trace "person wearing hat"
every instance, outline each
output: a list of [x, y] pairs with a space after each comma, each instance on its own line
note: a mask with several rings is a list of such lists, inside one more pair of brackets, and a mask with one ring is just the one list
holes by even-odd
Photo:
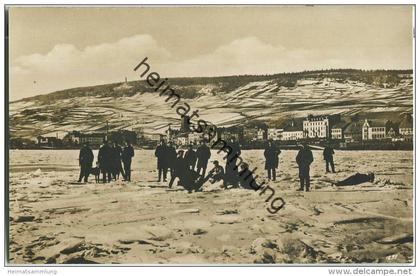
[[297, 190], [299, 191], [303, 191], [305, 186], [307, 192], [310, 188], [310, 166], [313, 161], [313, 155], [307, 144], [308, 143], [302, 143], [301, 148], [298, 153], [296, 157], [296, 161], [298, 165], [299, 169], [300, 189]]
[[168, 163], [168, 151], [167, 146], [164, 140], [161, 140], [155, 151], [155, 155], [157, 158], [158, 179], [158, 182], [160, 182], [162, 178], [162, 174], [163, 176], [163, 181], [165, 182], [167, 177]]
[[268, 143], [266, 148], [264, 152], [265, 162], [265, 168], [267, 171], [267, 176], [269, 180], [271, 180], [275, 181], [276, 179], [276, 169], [278, 168], [279, 162], [279, 155], [281, 152], [274, 143], [270, 140]]
[[204, 141], [202, 141], [204, 140], [200, 141], [200, 146], [198, 147], [196, 152], [197, 156], [197, 172], [203, 176], [203, 178], [206, 174], [206, 171], [209, 158], [210, 160], [211, 155], [210, 148], [206, 145]]
[[177, 154], [175, 146], [173, 142], [171, 141], [169, 141], [166, 148], [165, 158], [167, 163], [167, 167], [169, 170], [172, 176], [173, 173], [174, 175], [174, 168], [177, 156]]
[[117, 141], [114, 141], [112, 147], [111, 145], [112, 153], [112, 176], [114, 180], [120, 179], [119, 178], [120, 173], [123, 177], [125, 180], [125, 175], [124, 171], [122, 167], [122, 159], [121, 157], [122, 153], [122, 149], [119, 145]]
[[131, 181], [131, 165], [132, 159], [134, 156], [134, 150], [129, 140], [126, 140], [125, 146], [123, 150], [121, 155], [122, 161], [124, 165], [125, 179], [125, 181]]
[[109, 145], [107, 140], [105, 139], [104, 138], [103, 144], [100, 148], [98, 154], [98, 160], [100, 169], [103, 175], [103, 183], [110, 182], [111, 182], [112, 175], [111, 177], [112, 170], [112, 157], [113, 159], [112, 149]]
[[214, 166], [209, 172], [205, 179], [204, 178], [204, 182], [210, 179], [210, 183], [214, 184], [216, 182], [224, 179], [225, 175], [224, 169], [219, 163], [217, 160], [212, 161], [212, 162]]
[[175, 161], [173, 165], [173, 173], [171, 174], [171, 178], [169, 183], [169, 187], [171, 188], [176, 178], [180, 179], [178, 180], [182, 180], [182, 179], [185, 174], [186, 176], [187, 164], [184, 157], [184, 152], [183, 150], [179, 150], [177, 153], [177, 155]]
[[333, 173], [335, 173], [335, 168], [333, 156], [335, 152], [330, 143], [324, 148], [323, 152], [323, 156], [326, 163], [326, 173], [328, 173], [330, 172], [329, 167], [330, 166]]
[[196, 163], [197, 159], [197, 155], [193, 148], [193, 145], [191, 144], [188, 145], [188, 150], [186, 151], [185, 156], [184, 158], [187, 164], [189, 169], [194, 170], [195, 170]]
[[92, 150], [89, 146], [89, 142], [85, 142], [80, 150], [79, 157], [80, 173], [78, 182], [81, 182], [83, 178], [85, 183], [86, 183], [91, 170], [94, 157]]

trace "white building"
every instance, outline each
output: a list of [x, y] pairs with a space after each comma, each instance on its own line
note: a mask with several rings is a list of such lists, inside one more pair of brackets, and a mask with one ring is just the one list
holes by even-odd
[[294, 141], [303, 139], [303, 131], [284, 131], [282, 137], [282, 141], [289, 141], [293, 140]]
[[378, 140], [387, 138], [387, 125], [389, 121], [373, 120], [364, 119], [366, 120], [363, 124], [362, 129], [362, 139], [365, 140]]
[[400, 134], [404, 136], [413, 136], [413, 128], [411, 127], [404, 128], [406, 127], [402, 128], [400, 128], [399, 131]]
[[73, 132], [69, 132], [63, 139], [64, 142], [69, 143], [80, 144], [80, 137], [82, 134], [80, 132], [76, 131], [71, 131]]
[[107, 137], [105, 133], [91, 133], [87, 134], [82, 134], [80, 137], [80, 144], [86, 143], [86, 142], [91, 144], [92, 145], [99, 145], [103, 143], [103, 142], [106, 138]]
[[268, 139], [270, 140], [270, 139], [274, 141], [282, 140], [282, 137], [283, 129], [273, 128], [269, 128], [267, 132]]
[[[164, 135], [159, 133], [143, 133], [143, 135], [144, 139], [152, 141], [158, 142], [163, 139]], [[139, 136], [138, 139], [140, 138]], [[139, 142], [141, 142], [140, 140]]]
[[303, 122], [303, 127], [304, 137], [307, 138], [329, 138], [330, 133], [330, 129], [329, 120], [328, 116], [317, 116], [309, 115]]
[[262, 140], [266, 140], [267, 136], [266, 134], [266, 130], [260, 128], [259, 130], [258, 128], [257, 135], [257, 140], [262, 141]]
[[340, 122], [331, 127], [331, 139], [337, 140], [341, 140], [344, 139], [344, 129], [350, 124], [346, 122]]
[[405, 137], [412, 138], [413, 134], [413, 123], [412, 116], [409, 114], [408, 113], [400, 123], [399, 126], [399, 134]]
[[293, 120], [290, 125], [286, 126], [283, 130], [281, 140], [284, 141], [293, 141], [300, 140], [304, 138], [304, 133], [302, 129], [302, 127], [297, 126]]
[[188, 134], [188, 143], [197, 144], [199, 143], [199, 141], [203, 140], [203, 135], [202, 133], [192, 132]]
[[188, 140], [188, 136], [180, 135], [181, 136], [177, 136], [175, 142], [176, 144], [180, 146], [183, 145], [184, 145], [184, 146], [189, 144]]

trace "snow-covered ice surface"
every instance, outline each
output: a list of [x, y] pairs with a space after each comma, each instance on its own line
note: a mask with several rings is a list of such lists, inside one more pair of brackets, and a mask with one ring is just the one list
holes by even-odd
[[[206, 184], [203, 192], [189, 194], [180, 187], [169, 189], [166, 183], [156, 183], [156, 161], [151, 150], [136, 150], [133, 162], [132, 183], [116, 182], [109, 184], [96, 184], [92, 175], [88, 184], [74, 184], [78, 177], [77, 150], [40, 151], [16, 150], [10, 152], [10, 183], [9, 187], [10, 205], [10, 262], [14, 264], [23, 263], [60, 263], [185, 264], [200, 263], [204, 264], [271, 263], [406, 263], [413, 262], [413, 153], [409, 151], [336, 151], [335, 157], [338, 174], [325, 174], [321, 151], [314, 151], [315, 160], [311, 169], [312, 191], [308, 193], [297, 192], [298, 184], [298, 172], [294, 160], [296, 151], [282, 151], [277, 181], [270, 182], [270, 186], [286, 201], [286, 206], [276, 214], [268, 213], [264, 195], [260, 196], [257, 192], [242, 189], [222, 190], [216, 185]], [[366, 173], [371, 171], [376, 174], [375, 183], [367, 183], [352, 187], [332, 187], [330, 182], [343, 179], [356, 172]], [[243, 157], [252, 168], [257, 167], [256, 173], [261, 182], [265, 175], [262, 150], [243, 151]], [[222, 160], [222, 155], [213, 150], [211, 160]]]

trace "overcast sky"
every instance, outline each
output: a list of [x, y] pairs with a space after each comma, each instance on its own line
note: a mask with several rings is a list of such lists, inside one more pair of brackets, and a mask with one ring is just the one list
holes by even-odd
[[187, 7], [59, 8], [15, 7], [9, 9], [9, 34], [10, 98], [13, 100], [68, 88], [124, 81], [124, 76], [131, 80], [140, 79], [132, 70], [147, 55], [152, 69], [164, 77], [183, 76], [212, 76], [246, 74], [266, 74], [317, 69], [340, 68], [375, 69], [412, 69], [412, 6], [314, 6], [216, 7]]

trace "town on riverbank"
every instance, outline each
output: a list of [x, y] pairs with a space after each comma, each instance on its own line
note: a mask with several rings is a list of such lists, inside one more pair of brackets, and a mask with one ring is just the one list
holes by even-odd
[[[303, 118], [293, 118], [275, 123], [268, 123], [260, 121], [251, 121], [243, 124], [217, 128], [216, 135], [213, 139], [219, 139], [228, 140], [233, 137], [242, 145], [243, 149], [262, 149], [270, 139], [280, 148], [287, 149], [294, 149], [302, 142], [309, 142], [315, 149], [329, 144], [338, 149], [349, 150], [413, 150], [413, 119], [411, 113], [403, 113], [398, 116], [375, 118], [363, 117], [359, 115], [350, 116], [332, 115], [309, 115]], [[137, 148], [154, 148], [162, 140], [171, 141], [180, 148], [190, 145], [198, 145], [199, 141], [203, 139], [203, 134], [192, 131], [189, 116], [184, 116], [181, 120], [181, 124], [177, 126], [169, 124], [163, 131], [155, 133], [149, 133], [140, 128], [128, 130], [127, 129], [110, 131], [106, 122], [102, 131], [93, 132], [72, 130], [63, 137], [55, 136], [40, 136], [29, 138], [12, 137], [9, 145], [11, 149], [68, 149], [79, 148], [81, 144], [88, 142], [94, 148], [98, 148], [104, 140], [115, 141], [121, 143], [128, 140]]]

